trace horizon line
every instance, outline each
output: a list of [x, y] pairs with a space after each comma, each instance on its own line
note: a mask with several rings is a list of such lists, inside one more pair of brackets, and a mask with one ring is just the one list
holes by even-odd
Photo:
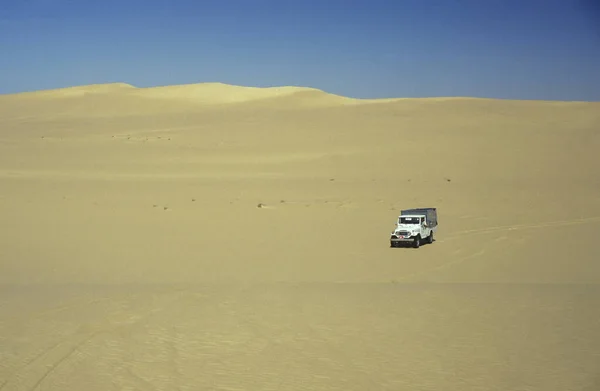
[[[236, 84], [217, 81], [193, 82], [188, 83], [166, 84], [160, 84], [140, 87], [133, 84], [122, 81], [113, 81], [85, 84], [77, 84], [60, 87], [4, 93], [0, 93], [0, 96], [6, 97], [18, 95], [44, 93], [72, 89], [103, 86], [119, 86], [128, 87], [134, 89], [147, 89], [190, 86], [213, 85], [220, 85], [230, 87], [256, 89], [265, 89], [288, 88], [309, 89], [322, 92], [327, 94], [350, 99], [370, 101], [380, 101], [403, 100], [414, 99], [414, 100], [437, 99], [459, 99], [482, 100], [519, 101], [535, 102], [574, 103], [600, 103], [600, 100], [573, 100], [551, 99], [515, 98], [503, 98], [499, 97], [459, 95], [455, 96], [422, 96], [418, 97], [412, 96], [383, 97], [373, 98], [352, 97], [330, 92], [317, 87], [298, 85], [277, 85], [269, 86], [247, 85]], [[103, 92], [94, 92], [100, 94]]]

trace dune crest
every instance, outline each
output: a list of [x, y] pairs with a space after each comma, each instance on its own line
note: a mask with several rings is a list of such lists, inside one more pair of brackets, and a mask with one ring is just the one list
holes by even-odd
[[113, 83], [94, 84], [8, 94], [0, 94], [0, 98], [4, 101], [11, 100], [15, 98], [75, 98], [93, 95], [98, 96], [116, 94], [120, 97], [137, 97], [179, 101], [189, 103], [214, 104], [239, 103], [286, 98], [281, 103], [289, 103], [334, 106], [340, 104], [357, 104], [394, 103], [411, 101], [423, 103], [472, 102], [511, 102], [521, 104], [529, 104], [542, 103], [558, 106], [569, 105], [594, 105], [599, 102], [577, 101], [558, 101], [506, 99], [469, 96], [398, 97], [384, 98], [354, 98], [328, 92], [314, 87], [288, 86], [260, 87], [236, 85], [219, 82], [213, 82], [167, 85], [151, 87], [137, 87], [128, 83], [117, 82]]
[[346, 97], [329, 93], [319, 89], [307, 87], [288, 86], [266, 87], [256, 87], [235, 85], [216, 82], [187, 84], [139, 88], [129, 84], [121, 83], [95, 84], [13, 94], [4, 95], [5, 99], [9, 97], [34, 98], [75, 98], [93, 95], [114, 95], [165, 100], [183, 101], [196, 104], [217, 104], [238, 103], [285, 98], [298, 98], [297, 103], [331, 104], [360, 102], [361, 100]]
[[103, 93], [101, 94], [123, 92], [128, 90], [135, 89], [135, 87], [126, 83], [108, 83], [104, 84], [96, 84], [76, 86], [54, 89], [34, 91], [5, 95], [6, 97], [11, 96], [17, 97], [38, 98], [49, 98], [72, 97], [83, 96], [89, 94], [94, 94]]
[[333, 100], [340, 99], [350, 99], [327, 93], [321, 90], [315, 88], [290, 86], [266, 87], [259, 87], [241, 86], [216, 82], [214, 83], [205, 83], [174, 85], [144, 88], [137, 89], [130, 94], [147, 98], [172, 99], [181, 99], [197, 103], [210, 104], [238, 103], [302, 95], [304, 97], [308, 96], [313, 100], [318, 99], [322, 101], [325, 99]]

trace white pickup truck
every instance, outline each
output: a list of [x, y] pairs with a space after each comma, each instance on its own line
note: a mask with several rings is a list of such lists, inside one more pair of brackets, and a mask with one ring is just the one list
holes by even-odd
[[428, 243], [433, 243], [434, 239], [434, 233], [436, 233], [438, 224], [436, 208], [418, 208], [412, 209], [402, 210], [400, 215], [396, 223], [396, 227], [390, 236], [391, 247], [399, 247], [404, 244], [412, 244], [412, 247], [419, 248], [424, 239]]

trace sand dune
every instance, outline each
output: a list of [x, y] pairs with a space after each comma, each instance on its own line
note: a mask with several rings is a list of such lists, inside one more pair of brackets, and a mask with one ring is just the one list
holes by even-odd
[[133, 94], [136, 96], [163, 99], [185, 99], [197, 103], [209, 104], [234, 103], [276, 98], [303, 93], [312, 93], [313, 95], [322, 95], [334, 98], [335, 96], [313, 88], [295, 87], [288, 86], [263, 88], [253, 87], [237, 86], [220, 83], [204, 83], [198, 84], [169, 86], [137, 89]]
[[[600, 232], [600, 103], [525, 101], [461, 98], [363, 100], [345, 98], [307, 87], [253, 88], [214, 83], [144, 88], [118, 83], [0, 96], [0, 390], [199, 390], [596, 390], [600, 385], [600, 251], [595, 241]], [[441, 223], [436, 241], [417, 250], [389, 248], [388, 237], [400, 209], [418, 206], [438, 206]]]
[[332, 94], [314, 88], [292, 87], [277, 87], [263, 88], [236, 86], [219, 83], [207, 83], [146, 88], [139, 88], [123, 83], [84, 86], [0, 96], [0, 114], [2, 118], [29, 122], [54, 121], [70, 118], [90, 119], [140, 116], [149, 121], [148, 113], [160, 115], [187, 115], [200, 112], [207, 107], [230, 110], [233, 105], [245, 104], [245, 110], [251, 109], [247, 104], [251, 103], [261, 105], [265, 108], [278, 107], [288, 109], [327, 107], [373, 102], [373, 100], [361, 101]]

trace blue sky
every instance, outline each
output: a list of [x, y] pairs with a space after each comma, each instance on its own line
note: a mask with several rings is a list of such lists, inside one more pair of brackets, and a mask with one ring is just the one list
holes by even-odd
[[581, 100], [600, 101], [600, 2], [591, 0], [213, 0], [0, 0], [0, 94], [97, 83], [124, 82], [140, 87], [208, 82], [255, 86], [297, 85], [317, 88], [333, 93], [359, 98], [465, 96], [518, 99]]

